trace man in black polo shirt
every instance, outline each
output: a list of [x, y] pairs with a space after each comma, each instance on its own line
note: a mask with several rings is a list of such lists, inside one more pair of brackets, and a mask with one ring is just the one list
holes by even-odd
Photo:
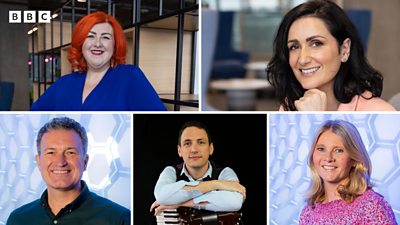
[[29, 224], [42, 225], [47, 224], [70, 225], [123, 225], [130, 224], [130, 211], [123, 207], [107, 199], [90, 192], [87, 185], [81, 178], [83, 173], [86, 169], [89, 158], [87, 154], [88, 141], [86, 131], [78, 122], [66, 117], [53, 119], [42, 127], [39, 132], [36, 140], [37, 148], [36, 162], [42, 176], [47, 186], [47, 188], [39, 199], [25, 205], [13, 211], [7, 221], [7, 225], [24, 225]]

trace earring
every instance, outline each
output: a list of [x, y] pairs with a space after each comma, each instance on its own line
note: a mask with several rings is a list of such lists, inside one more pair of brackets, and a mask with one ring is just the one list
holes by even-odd
[[346, 58], [348, 57], [344, 58], [341, 60], [343, 63], [347, 62], [348, 58]]

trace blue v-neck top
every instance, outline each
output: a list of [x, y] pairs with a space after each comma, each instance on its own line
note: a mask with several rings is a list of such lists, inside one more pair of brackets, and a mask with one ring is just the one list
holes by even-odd
[[86, 72], [76, 72], [63, 76], [47, 89], [43, 95], [32, 105], [31, 110], [36, 111], [165, 111], [166, 109], [152, 86], [143, 73], [138, 67], [131, 65], [119, 65], [114, 68], [110, 67], [102, 79], [82, 103], [82, 97], [86, 76]]

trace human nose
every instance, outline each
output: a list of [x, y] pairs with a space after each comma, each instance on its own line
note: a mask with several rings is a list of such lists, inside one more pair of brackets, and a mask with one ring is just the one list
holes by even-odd
[[198, 145], [199, 144], [195, 143], [191, 145], [190, 148], [190, 152], [194, 153], [198, 152]]
[[56, 157], [55, 162], [56, 160], [56, 165], [59, 166], [64, 166], [68, 163], [67, 162], [66, 158], [64, 154], [58, 154]]
[[95, 39], [95, 47], [101, 47], [102, 45], [101, 38], [97, 37]]
[[308, 48], [306, 47], [302, 47], [304, 48], [301, 48], [299, 59], [298, 61], [300, 65], [304, 65], [308, 64], [311, 60], [311, 59]]
[[332, 152], [326, 152], [323, 156], [323, 160], [328, 162], [332, 162], [335, 161], [335, 160], [333, 156]]

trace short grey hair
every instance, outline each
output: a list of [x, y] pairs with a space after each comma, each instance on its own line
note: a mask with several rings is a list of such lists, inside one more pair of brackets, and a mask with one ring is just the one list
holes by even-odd
[[58, 130], [62, 129], [67, 130], [72, 130], [76, 132], [79, 136], [81, 139], [83, 147], [84, 155], [88, 154], [87, 153], [88, 145], [88, 141], [87, 134], [85, 129], [81, 124], [70, 118], [66, 117], [57, 117], [59, 118], [54, 118], [50, 121], [43, 125], [43, 127], [39, 130], [36, 141], [38, 155], [40, 155], [40, 146], [42, 138], [44, 134], [54, 130]]

